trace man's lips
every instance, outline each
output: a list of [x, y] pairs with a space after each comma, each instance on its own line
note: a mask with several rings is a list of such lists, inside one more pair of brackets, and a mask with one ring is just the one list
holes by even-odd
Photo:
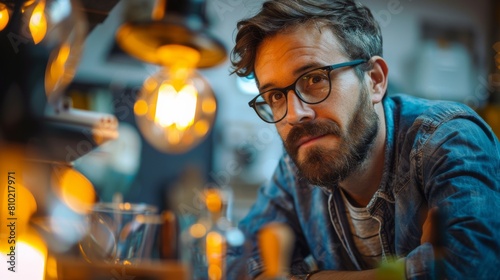
[[306, 144], [320, 138], [324, 137], [326, 135], [320, 135], [316, 136], [309, 136], [300, 138], [296, 145], [296, 147], [297, 149]]

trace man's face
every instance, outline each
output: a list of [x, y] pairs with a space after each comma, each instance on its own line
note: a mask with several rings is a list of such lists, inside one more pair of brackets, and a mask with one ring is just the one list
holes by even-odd
[[[287, 151], [298, 167], [301, 175], [314, 184], [325, 186], [330, 186], [344, 179], [357, 169], [366, 158], [378, 131], [378, 117], [371, 102], [370, 93], [366, 85], [360, 81], [352, 67], [347, 67], [331, 71], [331, 94], [323, 103], [313, 105], [302, 103], [294, 93], [288, 91], [288, 112], [286, 117], [275, 125], [283, 141]], [[295, 81], [297, 77], [314, 68], [349, 61], [340, 51], [340, 44], [332, 32], [327, 28], [318, 29], [315, 25], [304, 25], [266, 39], [258, 48], [255, 69], [260, 91], [287, 86]]]

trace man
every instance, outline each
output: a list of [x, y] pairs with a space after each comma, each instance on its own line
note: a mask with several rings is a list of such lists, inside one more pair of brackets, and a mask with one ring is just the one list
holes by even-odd
[[[342, 279], [337, 277], [366, 279], [374, 278], [382, 263], [395, 258], [409, 280], [446, 277], [450, 279], [498, 279], [497, 267], [500, 248], [500, 143], [486, 123], [468, 107], [457, 103], [422, 100], [405, 95], [386, 96], [388, 67], [382, 56], [382, 41], [380, 29], [368, 8], [349, 0], [277, 0], [264, 3], [262, 10], [252, 18], [240, 21], [232, 58], [234, 72], [241, 76], [254, 75], [260, 92], [250, 103], [262, 120], [275, 125], [286, 150], [270, 182], [261, 187], [255, 204], [239, 226], [250, 238], [251, 248], [248, 258], [248, 274], [261, 279], [264, 268], [256, 240], [259, 230], [271, 222], [283, 222], [292, 229], [296, 240], [291, 259], [291, 279]], [[230, 252], [230, 259], [238, 254]]]

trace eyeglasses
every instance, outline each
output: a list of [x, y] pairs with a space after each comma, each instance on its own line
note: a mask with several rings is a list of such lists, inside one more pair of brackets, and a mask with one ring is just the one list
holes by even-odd
[[288, 110], [287, 101], [287, 94], [291, 89], [302, 102], [309, 104], [317, 104], [322, 102], [330, 95], [331, 89], [331, 79], [330, 74], [333, 70], [349, 66], [353, 67], [366, 62], [366, 60], [359, 59], [351, 61], [332, 65], [314, 69], [302, 75], [292, 84], [284, 88], [277, 88], [266, 91], [260, 94], [251, 100], [248, 105], [254, 109], [259, 117], [266, 122], [271, 123], [276, 123], [282, 120], [286, 115]]

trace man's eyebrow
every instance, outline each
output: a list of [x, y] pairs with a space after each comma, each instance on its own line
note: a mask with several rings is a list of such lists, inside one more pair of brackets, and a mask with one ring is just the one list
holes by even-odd
[[[321, 67], [318, 63], [308, 63], [296, 69], [291, 73], [298, 78], [298, 76], [303, 74], [309, 70]], [[267, 83], [259, 87], [259, 83], [257, 79], [256, 78], [257, 84], [257, 86], [259, 90], [259, 92], [263, 92], [270, 89], [275, 88], [276, 88], [272, 82], [271, 83]]]
[[258, 87], [259, 92], [261, 92], [261, 93], [266, 91], [267, 90], [272, 88], [276, 88], [273, 85], [273, 83], [268, 83], [262, 86], [263, 87]]
[[308, 63], [296, 69], [292, 72], [294, 76], [298, 76], [303, 74], [309, 70], [311, 70], [323, 66], [317, 63]]

